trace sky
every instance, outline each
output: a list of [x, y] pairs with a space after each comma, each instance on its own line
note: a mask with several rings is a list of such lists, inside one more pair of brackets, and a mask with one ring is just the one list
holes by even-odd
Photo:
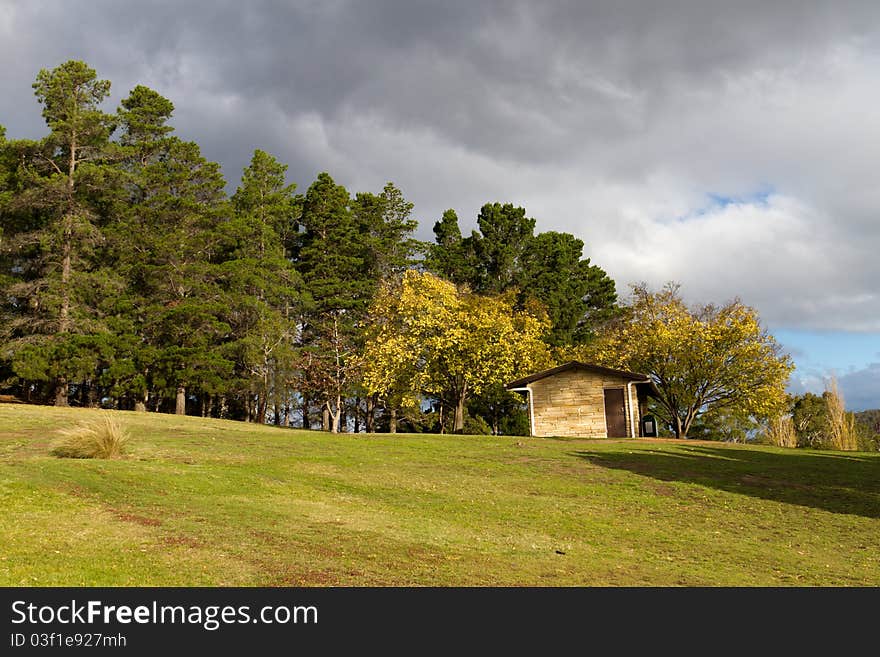
[[352, 191], [377, 191], [392, 180], [414, 204], [422, 240], [445, 209], [454, 208], [467, 232], [484, 202], [509, 202], [525, 207], [540, 231], [569, 231], [585, 241], [585, 256], [608, 272], [625, 300], [631, 283], [645, 282], [656, 288], [675, 280], [688, 301], [722, 303], [737, 297], [752, 307], [798, 365], [789, 385], [792, 392], [821, 392], [830, 375], [837, 376], [849, 409], [880, 408], [880, 111], [880, 2], [739, 0], [494, 2], [349, 0], [255, 1], [0, 0], [0, 120], [10, 138], [37, 138], [46, 133], [31, 86], [39, 70], [80, 58], [114, 84], [109, 111], [138, 83], [153, 88], [176, 104], [173, 123], [179, 137], [199, 142], [206, 157], [220, 162], [232, 190], [256, 147], [289, 165], [289, 178], [303, 192], [322, 170]]

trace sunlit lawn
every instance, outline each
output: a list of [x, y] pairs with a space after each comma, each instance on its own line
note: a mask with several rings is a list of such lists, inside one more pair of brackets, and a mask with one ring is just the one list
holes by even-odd
[[127, 459], [106, 461], [59, 459], [49, 454], [55, 430], [93, 416], [100, 411], [0, 404], [0, 585], [466, 585], [589, 586], [650, 585], [880, 585], [880, 455], [835, 453], [683, 441], [532, 439], [528, 438], [419, 435], [331, 435], [225, 421], [151, 414], [117, 413], [133, 436]]

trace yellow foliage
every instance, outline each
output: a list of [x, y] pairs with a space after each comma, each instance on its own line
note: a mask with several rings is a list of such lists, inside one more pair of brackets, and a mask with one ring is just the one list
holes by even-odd
[[756, 311], [736, 300], [721, 307], [710, 305], [691, 310], [678, 295], [677, 286], [668, 286], [659, 292], [651, 292], [641, 285], [633, 288], [633, 301], [625, 318], [607, 331], [594, 343], [581, 350], [581, 357], [596, 363], [649, 375], [657, 386], [669, 421], [675, 424], [677, 415], [684, 434], [696, 415], [711, 406], [736, 408], [754, 416], [767, 417], [778, 415], [785, 405], [785, 384], [793, 367], [790, 358], [782, 353], [774, 338], [762, 329]]
[[532, 307], [523, 312], [514, 311], [512, 296], [487, 297], [461, 292], [452, 284], [428, 273], [408, 271], [398, 284], [384, 284], [374, 303], [371, 314], [377, 320], [369, 335], [364, 354], [364, 383], [368, 391], [403, 402], [415, 399], [422, 394], [440, 395], [449, 390], [465, 391], [478, 394], [488, 386], [507, 381], [550, 364], [550, 356], [541, 338], [549, 328], [549, 320], [544, 312]]

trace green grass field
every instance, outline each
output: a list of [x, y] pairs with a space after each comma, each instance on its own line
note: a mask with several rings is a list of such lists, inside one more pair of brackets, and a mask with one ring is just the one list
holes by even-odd
[[213, 586], [440, 585], [610, 586], [727, 585], [880, 585], [880, 454], [834, 453], [687, 441], [589, 440], [419, 435], [331, 435], [217, 420], [149, 414], [118, 413], [132, 437], [127, 459], [106, 461], [61, 459], [48, 454], [58, 429], [95, 416], [98, 411], [0, 404], [0, 585], [209, 585]]

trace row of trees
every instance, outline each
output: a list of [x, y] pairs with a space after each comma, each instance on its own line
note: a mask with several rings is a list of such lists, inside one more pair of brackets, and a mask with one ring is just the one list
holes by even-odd
[[[175, 137], [169, 124], [174, 104], [151, 89], [137, 85], [113, 114], [101, 109], [111, 87], [83, 62], [71, 61], [40, 73], [33, 87], [50, 133], [41, 140], [8, 140], [0, 127], [0, 386], [31, 401], [198, 414], [337, 430], [424, 429], [479, 430], [516, 431], [519, 400], [501, 389], [502, 381], [551, 362], [550, 348], [585, 343], [618, 308], [613, 280], [582, 256], [583, 242], [566, 233], [534, 233], [535, 221], [512, 204], [486, 203], [477, 218], [478, 230], [463, 238], [453, 210], [436, 223], [434, 245], [415, 241], [412, 205], [391, 182], [380, 193], [351, 193], [323, 172], [302, 195], [286, 179], [286, 166], [257, 149], [234, 194], [227, 196], [219, 166], [203, 157], [197, 144]], [[409, 322], [421, 323], [397, 347], [418, 358], [405, 367], [389, 353], [388, 332]], [[404, 391], [399, 381], [412, 374]]]
[[392, 182], [378, 192], [351, 193], [322, 172], [302, 195], [286, 179], [286, 166], [257, 149], [231, 197], [218, 165], [203, 158], [198, 145], [172, 135], [173, 103], [147, 87], [136, 86], [113, 114], [101, 109], [111, 87], [83, 62], [72, 61], [39, 73], [34, 89], [50, 132], [41, 140], [8, 140], [0, 130], [0, 387], [31, 401], [195, 414], [340, 431], [456, 431], [515, 434], [529, 431], [523, 399], [504, 390], [504, 382], [572, 358], [647, 374], [656, 385], [652, 410], [676, 437], [755, 437], [755, 428], [791, 411], [784, 389], [793, 364], [743, 302], [688, 307], [674, 284], [654, 293], [645, 285], [634, 286], [630, 303], [619, 305], [613, 279], [583, 256], [584, 242], [565, 232], [535, 232], [535, 220], [513, 204], [486, 203], [476, 217], [477, 229], [463, 236], [456, 213], [450, 209], [434, 224], [434, 243], [417, 242], [411, 204]]

